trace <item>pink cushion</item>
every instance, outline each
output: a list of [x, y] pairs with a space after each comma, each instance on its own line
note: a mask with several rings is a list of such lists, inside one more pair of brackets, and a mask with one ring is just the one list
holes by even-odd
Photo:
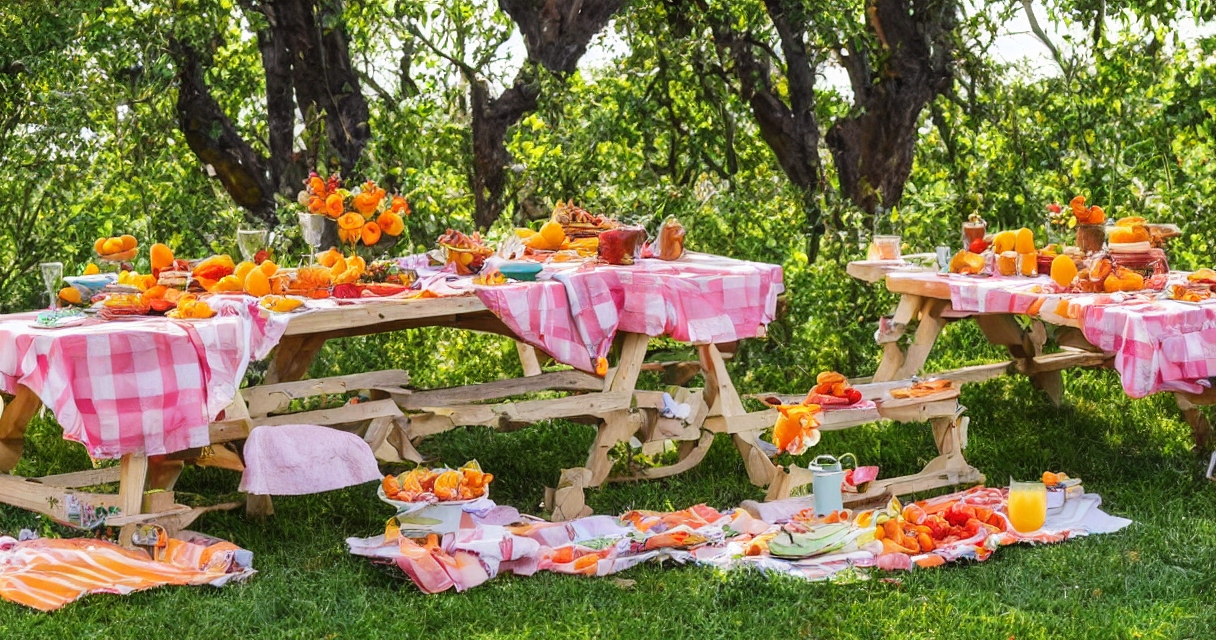
[[260, 426], [252, 431], [244, 446], [245, 469], [240, 486], [242, 492], [261, 495], [300, 495], [324, 492], [382, 479], [375, 457], [369, 445], [356, 435], [335, 429], [313, 425]]

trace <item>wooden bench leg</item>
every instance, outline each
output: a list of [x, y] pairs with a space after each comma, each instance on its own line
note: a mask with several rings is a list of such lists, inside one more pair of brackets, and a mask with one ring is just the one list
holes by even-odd
[[[976, 316], [976, 322], [990, 342], [1006, 347], [1015, 361], [1015, 366], [1030, 367], [1029, 360], [1041, 355], [1047, 339], [1046, 326], [1039, 320], [1033, 320], [1031, 327], [1028, 331], [1022, 329], [1012, 315], [998, 314]], [[1063, 389], [1062, 371], [1056, 370], [1031, 375], [1031, 382], [1046, 394], [1053, 405], [1058, 406], [1062, 403]]]
[[1174, 394], [1176, 402], [1185, 420], [1190, 424], [1192, 431], [1192, 436], [1197, 451], [1205, 451], [1210, 443], [1212, 435], [1212, 428], [1208, 420], [1201, 410], [1199, 406], [1192, 402], [1184, 394]]

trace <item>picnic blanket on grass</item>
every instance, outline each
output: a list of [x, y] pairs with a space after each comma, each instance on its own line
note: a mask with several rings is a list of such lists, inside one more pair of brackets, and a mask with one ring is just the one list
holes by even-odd
[[402, 536], [392, 523], [384, 535], [346, 540], [351, 553], [400, 568], [424, 593], [471, 589], [506, 571], [525, 576], [541, 571], [590, 576], [607, 576], [647, 561], [671, 560], [725, 569], [752, 568], [814, 580], [829, 580], [847, 571], [851, 576], [865, 578], [865, 569], [905, 570], [934, 567], [961, 559], [986, 560], [1001, 546], [1019, 543], [1057, 543], [1077, 536], [1118, 531], [1132, 522], [1102, 513], [1098, 495], [1086, 494], [1066, 501], [1049, 516], [1040, 531], [1021, 535], [1008, 524], [1006, 489], [978, 487], [900, 507], [896, 501], [883, 510], [902, 531], [930, 531], [923, 547], [905, 549], [884, 536], [877, 512], [844, 514], [843, 521], [825, 522], [804, 511], [802, 499], [769, 503], [762, 512], [774, 517], [770, 524], [742, 508], [721, 512], [704, 504], [673, 512], [631, 511], [618, 517], [595, 515], [566, 522], [524, 521], [507, 526], [472, 523], [441, 537], [432, 534], [424, 543]]

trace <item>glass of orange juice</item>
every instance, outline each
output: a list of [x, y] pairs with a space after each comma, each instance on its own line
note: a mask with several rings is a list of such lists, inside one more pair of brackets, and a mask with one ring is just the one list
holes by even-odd
[[1047, 495], [1046, 486], [1040, 482], [1011, 482], [1008, 501], [1008, 514], [1011, 524], [1015, 530], [1021, 533], [1029, 533], [1040, 529], [1043, 525], [1046, 517], [1047, 501]]

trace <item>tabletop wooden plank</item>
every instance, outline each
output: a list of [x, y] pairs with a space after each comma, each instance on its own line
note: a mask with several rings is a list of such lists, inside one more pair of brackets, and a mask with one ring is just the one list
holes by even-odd
[[292, 316], [284, 336], [312, 334], [406, 321], [436, 319], [466, 314], [487, 312], [487, 307], [475, 295], [468, 296], [381, 301], [315, 310]]

